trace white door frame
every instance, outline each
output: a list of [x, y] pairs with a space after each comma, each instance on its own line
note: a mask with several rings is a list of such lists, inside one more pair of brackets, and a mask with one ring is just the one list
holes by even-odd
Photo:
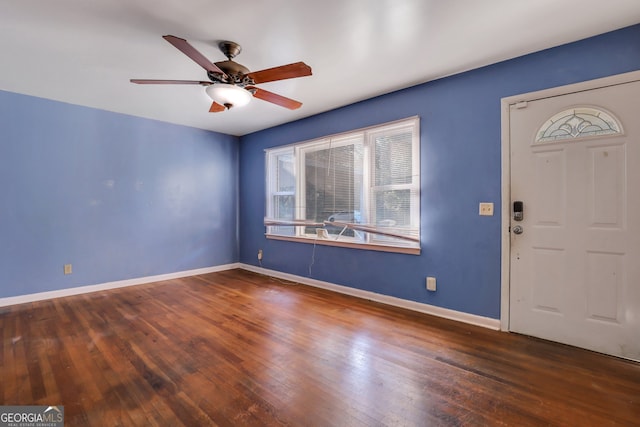
[[500, 330], [509, 331], [510, 296], [510, 234], [509, 229], [511, 222], [511, 202], [510, 135], [510, 106], [518, 103], [531, 101], [563, 95], [640, 80], [640, 70], [607, 77], [523, 94], [507, 97], [501, 99], [501, 153], [502, 157], [501, 222], [501, 287]]

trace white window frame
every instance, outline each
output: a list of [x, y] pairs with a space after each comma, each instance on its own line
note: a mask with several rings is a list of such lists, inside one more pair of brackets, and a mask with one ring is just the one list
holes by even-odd
[[[293, 155], [293, 173], [297, 178], [297, 170], [295, 150], [293, 146], [284, 146], [284, 147], [268, 150], [269, 153], [266, 157], [267, 163], [266, 171], [267, 175], [266, 184], [267, 191], [266, 206], [266, 212], [273, 213], [275, 209], [274, 200], [275, 196], [289, 195], [293, 195], [295, 200], [297, 200], [297, 183], [293, 191], [271, 191], [277, 180], [277, 170], [276, 163], [279, 157], [283, 155]], [[296, 216], [298, 213], [296, 208], [294, 210]], [[275, 230], [275, 228], [271, 229], [268, 226], [268, 230]], [[273, 226], [277, 228], [282, 226]]]
[[[265, 150], [266, 176], [266, 189], [265, 218], [273, 218], [274, 208], [274, 199], [279, 193], [274, 190], [276, 169], [273, 162], [282, 154], [292, 154], [294, 159], [295, 187], [295, 218], [304, 220], [306, 213], [304, 159], [305, 154], [331, 147], [344, 146], [359, 138], [362, 142], [364, 159], [363, 166], [361, 205], [360, 211], [363, 223], [375, 222], [375, 218], [369, 218], [370, 204], [374, 202], [372, 195], [374, 191], [395, 190], [411, 190], [412, 194], [410, 209], [411, 228], [420, 229], [420, 140], [419, 117], [415, 116], [409, 118], [379, 125]], [[373, 151], [375, 137], [381, 134], [391, 134], [409, 127], [412, 129], [411, 167], [413, 176], [410, 184], [399, 184], [374, 187], [375, 158]], [[393, 239], [373, 233], [355, 233], [362, 238], [349, 237], [342, 235], [337, 239], [332, 235], [328, 238], [319, 238], [319, 234], [305, 233], [305, 226], [300, 225], [294, 226], [289, 225], [291, 233], [282, 233], [282, 225], [266, 225], [266, 235], [268, 239], [281, 240], [382, 251], [415, 254], [420, 254], [420, 243]]]

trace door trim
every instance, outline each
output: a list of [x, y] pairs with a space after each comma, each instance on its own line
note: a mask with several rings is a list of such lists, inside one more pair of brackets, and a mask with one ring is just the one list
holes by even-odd
[[501, 179], [502, 183], [501, 188], [501, 282], [500, 327], [501, 331], [510, 331], [510, 320], [509, 316], [510, 310], [510, 235], [509, 229], [511, 221], [510, 154], [510, 106], [522, 102], [527, 102], [564, 95], [610, 86], [622, 84], [640, 80], [640, 70], [553, 88], [506, 97], [501, 99], [501, 164], [502, 168]]

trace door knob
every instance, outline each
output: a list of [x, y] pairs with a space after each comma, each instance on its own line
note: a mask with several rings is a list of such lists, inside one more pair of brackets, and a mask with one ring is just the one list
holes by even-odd
[[521, 225], [517, 225], [512, 228], [513, 233], [518, 235], [523, 233], [523, 227]]

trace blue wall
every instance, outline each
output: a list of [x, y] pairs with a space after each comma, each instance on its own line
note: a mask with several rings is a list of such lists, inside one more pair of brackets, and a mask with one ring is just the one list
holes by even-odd
[[[0, 91], [0, 298], [227, 264], [238, 261], [237, 215], [238, 165], [238, 138], [216, 133]], [[73, 264], [73, 275], [63, 275], [63, 264]]]
[[[240, 262], [256, 265], [258, 248], [264, 250], [263, 267], [275, 270], [493, 318], [499, 318], [500, 304], [501, 174], [500, 99], [504, 97], [640, 69], [640, 24], [625, 29], [493, 65], [365, 101], [302, 120], [242, 137], [240, 151]], [[268, 240], [264, 237], [265, 191], [264, 149], [403, 118], [415, 115], [421, 117], [421, 173], [422, 185], [421, 222], [422, 255], [418, 256], [320, 246], [306, 244]], [[494, 217], [478, 217], [478, 203], [482, 201], [494, 202], [497, 213]], [[425, 290], [425, 276], [436, 276], [439, 290], [432, 294]], [[315, 261], [309, 274], [312, 255]]]
[[[500, 98], [517, 94], [640, 69], [640, 24], [622, 30], [442, 79], [257, 133], [238, 138], [230, 136], [0, 91], [0, 298], [214, 266], [238, 261], [256, 265], [257, 249], [264, 249], [263, 267], [497, 319], [500, 299]], [[264, 236], [264, 149], [415, 115], [421, 116], [422, 232], [422, 256], [404, 255], [321, 246], [315, 247], [315, 261], [310, 271], [313, 245], [266, 240]], [[495, 202], [498, 214], [493, 217], [478, 217], [479, 201]], [[427, 274], [438, 278], [438, 292], [429, 294], [424, 288]], [[73, 264], [73, 275], [63, 276], [63, 264]]]

